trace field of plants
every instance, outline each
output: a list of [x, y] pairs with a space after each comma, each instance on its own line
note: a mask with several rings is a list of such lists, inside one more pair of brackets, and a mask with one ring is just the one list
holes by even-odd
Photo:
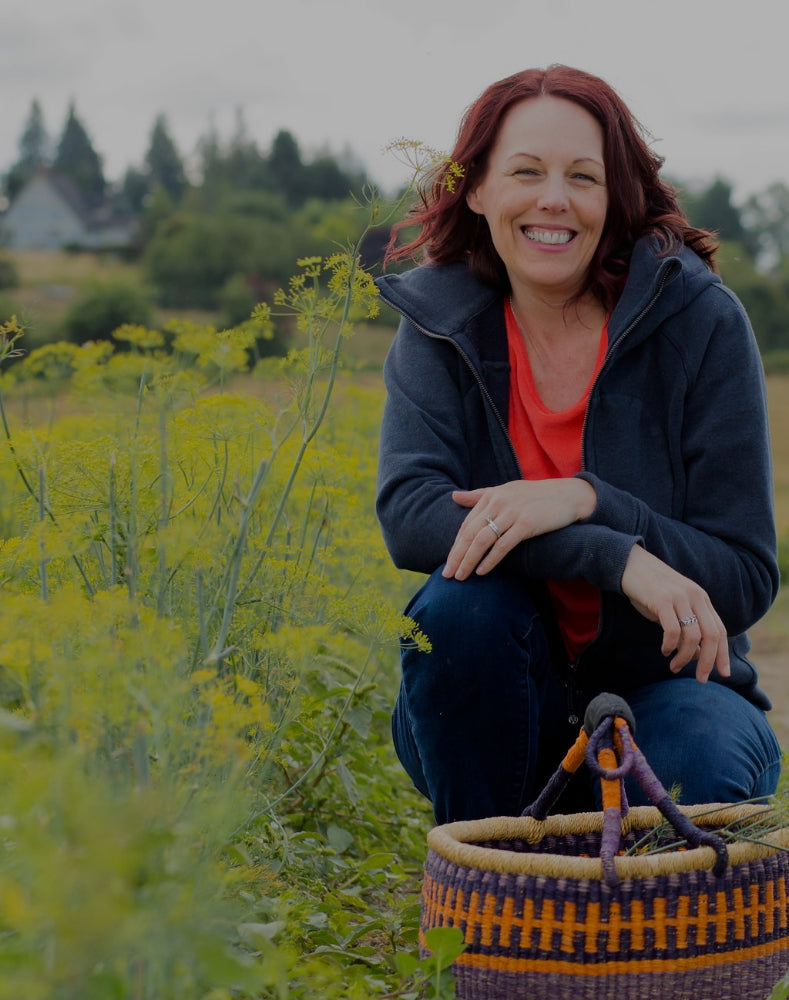
[[[250, 338], [266, 331], [270, 317], [259, 309], [253, 330], [219, 333], [185, 322], [172, 329], [173, 351], [162, 352], [160, 335], [142, 328], [123, 327], [117, 345], [48, 345], [17, 362], [2, 379], [2, 603], [0, 607], [0, 749], [5, 790], [0, 815], [0, 995], [31, 998], [364, 997], [403, 994], [432, 968], [416, 957], [417, 881], [429, 813], [401, 777], [390, 743], [387, 712], [394, 692], [401, 605], [409, 585], [390, 568], [371, 510], [381, 390], [339, 370], [345, 309], [364, 314], [377, 306], [368, 280], [341, 254], [326, 264], [308, 260], [276, 307], [295, 318], [307, 346], [233, 384], [247, 364]], [[22, 345], [11, 322], [1, 337], [6, 360]]]
[[[431, 811], [405, 780], [390, 743], [389, 709], [397, 687], [397, 641], [426, 642], [399, 611], [417, 581], [392, 569], [380, 538], [373, 507], [377, 435], [383, 396], [378, 366], [387, 334], [373, 326], [361, 344], [350, 339], [349, 317], [362, 324], [378, 308], [373, 287], [348, 254], [308, 260], [272, 306], [298, 328], [300, 348], [249, 370], [250, 344], [271, 331], [272, 313], [260, 306], [249, 325], [222, 333], [185, 318], [170, 325], [171, 351], [154, 330], [125, 325], [112, 343], [45, 345], [14, 361], [25, 342], [12, 320], [2, 328], [0, 394], [4, 457], [0, 467], [0, 753], [4, 792], [0, 813], [0, 995], [35, 1000], [292, 1000], [453, 996], [444, 968], [457, 945], [450, 934], [433, 938], [434, 958], [420, 960], [417, 945], [419, 884]], [[789, 530], [789, 440], [776, 433], [776, 488], [781, 532]], [[760, 628], [763, 648], [783, 648], [785, 611], [780, 603]], [[777, 377], [769, 382], [775, 429], [788, 427], [786, 383]]]

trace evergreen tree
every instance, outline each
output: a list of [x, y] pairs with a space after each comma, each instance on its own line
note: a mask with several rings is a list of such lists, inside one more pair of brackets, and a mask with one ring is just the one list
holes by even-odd
[[272, 186], [268, 165], [253, 139], [249, 138], [242, 108], [237, 108], [236, 113], [236, 125], [225, 156], [223, 172], [225, 181], [235, 190], [270, 190]]
[[106, 187], [101, 158], [96, 152], [86, 130], [77, 115], [73, 101], [69, 107], [65, 124], [58, 145], [53, 167], [57, 171], [72, 179], [89, 205], [95, 205], [103, 200]]
[[160, 114], [156, 119], [151, 134], [149, 147], [145, 160], [152, 188], [162, 186], [174, 202], [179, 201], [187, 186], [187, 179], [182, 159], [168, 130], [165, 116]]
[[206, 206], [214, 206], [221, 192], [223, 180], [223, 157], [220, 140], [214, 121], [210, 120], [208, 131], [198, 141], [199, 175], [200, 181], [199, 190], [201, 202]]
[[45, 127], [42, 108], [38, 100], [34, 99], [31, 105], [28, 117], [18, 143], [19, 159], [11, 168], [6, 178], [6, 193], [11, 201], [38, 169], [46, 165], [49, 155], [49, 138]]
[[689, 218], [693, 225], [715, 232], [721, 240], [742, 242], [745, 232], [740, 211], [732, 202], [732, 185], [727, 181], [719, 177], [699, 193], [691, 195], [683, 193], [682, 200]]
[[296, 206], [302, 204], [305, 198], [305, 170], [298, 144], [290, 132], [281, 129], [274, 138], [268, 161], [269, 168], [275, 189], [285, 195], [290, 204]]
[[125, 172], [117, 201], [120, 207], [125, 211], [135, 214], [139, 214], [145, 206], [146, 198], [150, 192], [150, 183], [148, 173], [134, 166], [129, 166]]
[[775, 181], [762, 192], [751, 196], [746, 203], [744, 213], [746, 219], [750, 244], [757, 256], [769, 266], [774, 267], [789, 254], [789, 186], [782, 181]]

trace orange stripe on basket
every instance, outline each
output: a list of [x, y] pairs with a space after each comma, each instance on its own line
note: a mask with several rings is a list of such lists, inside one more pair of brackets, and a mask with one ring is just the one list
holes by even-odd
[[690, 925], [690, 921], [689, 916], [691, 907], [690, 902], [690, 897], [684, 895], [678, 897], [676, 909], [676, 946], [678, 950], [683, 951], [687, 949], [688, 945], [688, 936], [687, 932]]
[[601, 905], [597, 902], [591, 902], [587, 905], [585, 921], [582, 927], [585, 935], [584, 946], [584, 952], [592, 954], [598, 952], [598, 945], [599, 935], [602, 929], [601, 919]]
[[[533, 899], [524, 900], [521, 912], [516, 912], [512, 898], [498, 899], [493, 893], [480, 893], [477, 889], [465, 896], [462, 890], [439, 884], [426, 873], [423, 888], [423, 927], [460, 926], [465, 928], [466, 941], [486, 947], [510, 948], [513, 930], [517, 927], [523, 950], [527, 949], [534, 933], [538, 933], [537, 949], [550, 954], [558, 946], [564, 953], [596, 953], [600, 933], [605, 934], [605, 949], [610, 954], [619, 953], [626, 933], [629, 954], [643, 952], [648, 946], [658, 951], [670, 949], [677, 958], [690, 947], [702, 948], [736, 942], [746, 946], [761, 934], [767, 938], [786, 932], [788, 923], [786, 878], [764, 882], [763, 900], [758, 885], [750, 885], [747, 897], [741, 888], [733, 887], [731, 901], [724, 891], [677, 896], [670, 914], [667, 899], [658, 896], [652, 899], [648, 914], [643, 900], [633, 898], [625, 909], [619, 901], [611, 900], [605, 920], [599, 902], [589, 902], [579, 915], [578, 905], [570, 900], [561, 903], [545, 898], [540, 909]], [[672, 948], [669, 934], [670, 928], [676, 933]]]

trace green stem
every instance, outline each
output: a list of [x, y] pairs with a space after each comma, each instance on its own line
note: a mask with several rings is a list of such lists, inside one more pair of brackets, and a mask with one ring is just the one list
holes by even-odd
[[[39, 565], [41, 584], [41, 597], [45, 603], [48, 599], [47, 568], [47, 563], [44, 538], [43, 533], [39, 543], [40, 549], [40, 561]], [[43, 466], [39, 466], [39, 525], [42, 526], [46, 516], [46, 507], [44, 499], [45, 495], [45, 482]]]

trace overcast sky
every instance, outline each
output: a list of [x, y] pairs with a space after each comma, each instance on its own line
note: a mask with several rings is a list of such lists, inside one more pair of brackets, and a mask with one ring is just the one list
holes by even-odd
[[789, 183], [789, 4], [782, 0], [414, 0], [11, 0], [0, 0], [0, 109], [4, 126], [0, 150], [2, 172], [16, 159], [18, 140], [34, 97], [40, 101], [50, 136], [58, 138], [71, 99], [102, 158], [108, 179], [119, 179], [128, 165], [141, 165], [155, 115], [164, 113], [179, 150], [188, 159], [212, 123], [223, 138], [231, 134], [238, 109], [242, 110], [249, 134], [265, 152], [279, 128], [291, 130], [306, 157], [323, 145], [338, 154], [348, 145], [378, 183], [388, 190], [406, 178], [406, 170], [385, 147], [400, 136], [419, 140], [447, 152], [451, 147], [461, 114], [487, 84], [519, 69], [562, 62], [597, 73], [615, 87], [651, 134], [671, 176], [689, 182], [722, 176], [733, 183], [738, 200], [778, 179]]

